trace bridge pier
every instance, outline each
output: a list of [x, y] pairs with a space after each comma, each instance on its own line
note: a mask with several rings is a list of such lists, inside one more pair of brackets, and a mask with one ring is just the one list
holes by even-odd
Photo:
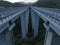
[[14, 45], [14, 42], [13, 37], [14, 39], [13, 34], [13, 28], [15, 25], [15, 23], [11, 23], [10, 25], [10, 22], [5, 23], [3, 26], [0, 27], [0, 45]]
[[60, 36], [54, 31], [53, 30], [49, 25], [47, 27], [46, 23], [44, 23], [45, 29], [46, 27], [46, 31], [45, 38], [44, 45], [60, 45]]
[[44, 45], [51, 45], [52, 37], [53, 37], [53, 33], [50, 31], [51, 29], [49, 26], [49, 22], [48, 21], [43, 24], [46, 29], [45, 40], [44, 41]]
[[25, 11], [22, 15], [21, 13], [20, 19], [21, 17], [21, 23], [22, 33], [22, 37], [23, 39], [27, 38], [28, 29], [28, 25], [29, 17], [29, 11], [28, 9], [26, 13]]
[[26, 34], [28, 34], [28, 30], [29, 18], [29, 11], [28, 9], [25, 13], [26, 21]]
[[49, 31], [46, 31], [45, 40], [44, 45], [60, 45], [60, 37], [57, 33], [52, 30], [52, 28], [50, 28]]
[[8, 29], [7, 29], [1, 33], [0, 34], [0, 45], [14, 45], [13, 34], [13, 32], [12, 31], [8, 31]]
[[60, 45], [60, 36], [55, 33], [54, 33], [52, 38], [51, 45]]
[[5, 33], [0, 33], [0, 45], [7, 45], [6, 36], [5, 38]]
[[26, 23], [25, 16], [24, 13], [21, 17], [20, 15], [21, 20], [21, 24], [22, 32], [22, 37], [23, 39], [26, 38]]
[[38, 33], [39, 23], [39, 17], [35, 12], [31, 11], [31, 15], [32, 21], [32, 27], [34, 30], [34, 38], [38, 37]]
[[45, 40], [44, 45], [51, 45], [51, 44], [53, 33], [49, 32], [51, 31], [46, 31]]
[[7, 31], [6, 33], [6, 37], [7, 45], [14, 45], [14, 42], [13, 31]]

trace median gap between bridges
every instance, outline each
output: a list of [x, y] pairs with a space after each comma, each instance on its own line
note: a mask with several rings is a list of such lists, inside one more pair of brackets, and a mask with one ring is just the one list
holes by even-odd
[[31, 14], [31, 8], [29, 11], [29, 19], [28, 30], [27, 39], [23, 40], [25, 39], [22, 39], [21, 35], [22, 37], [21, 28], [21, 21], [19, 17], [16, 21], [15, 20], [16, 25], [13, 30], [14, 35], [15, 45], [44, 45], [45, 33], [46, 31], [43, 25], [44, 22], [40, 17], [39, 22], [39, 28], [38, 33], [38, 37], [34, 38], [33, 39], [34, 29], [32, 29]]

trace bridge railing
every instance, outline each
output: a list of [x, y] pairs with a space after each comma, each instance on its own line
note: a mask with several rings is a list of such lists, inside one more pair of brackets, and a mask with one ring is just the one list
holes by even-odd
[[[6, 44], [6, 45], [10, 45], [10, 43], [12, 40], [10, 41], [10, 39], [12, 39], [12, 38], [10, 38], [8, 36], [11, 36], [12, 35], [13, 36], [13, 34], [10, 33], [13, 31], [14, 26], [15, 26], [16, 22], [15, 22], [16, 20], [19, 19], [21, 23], [21, 29], [22, 30], [21, 33], [22, 33], [22, 37], [23, 39], [27, 38], [27, 34], [28, 34], [28, 25], [30, 20], [29, 20], [29, 16], [31, 16], [31, 23], [32, 23], [32, 27], [34, 31], [34, 36], [33, 36], [34, 38], [38, 36], [39, 19], [42, 19], [44, 21], [43, 24], [46, 29], [45, 42], [44, 42], [44, 45], [51, 45], [52, 40], [53, 42], [56, 41], [56, 42], [59, 41], [59, 40], [56, 41], [56, 39], [55, 38], [57, 37], [53, 37], [56, 36], [60, 38], [59, 36], [60, 36], [60, 18], [59, 17], [60, 17], [60, 15], [59, 15], [60, 13], [58, 13], [53, 11], [51, 11], [47, 9], [39, 8], [38, 7], [16, 8], [9, 10], [5, 12], [5, 11], [0, 13], [1, 15], [0, 15], [0, 34], [3, 34], [3, 36], [2, 35], [0, 35], [0, 43], [1, 43], [1, 45]], [[2, 39], [1, 36], [4, 38], [5, 40]], [[5, 42], [1, 43], [2, 40]], [[9, 44], [6, 44], [6, 43], [9, 43]], [[12, 23], [10, 24], [10, 23]], [[4, 32], [4, 31], [6, 31]], [[2, 33], [3, 32], [3, 33]], [[55, 32], [56, 32], [56, 33]], [[11, 34], [11, 35], [10, 35]], [[57, 35], [58, 35], [58, 36]], [[54, 39], [53, 39], [54, 38]], [[55, 40], [54, 39], [55, 39]], [[53, 40], [54, 40], [54, 41]], [[9, 41], [9, 42], [8, 41]], [[6, 42], [6, 43], [5, 43]], [[60, 43], [60, 42], [59, 42]]]
[[53, 12], [46, 10], [35, 7], [33, 7], [32, 9], [36, 14], [37, 12], [37, 16], [38, 14], [46, 23], [49, 22], [50, 27], [56, 32], [57, 32], [58, 35], [60, 35], [60, 27], [59, 29], [60, 25], [60, 20], [59, 16], [60, 18], [60, 13], [54, 12]]
[[18, 8], [16, 8], [12, 10], [9, 10], [5, 12], [0, 13], [0, 24], [7, 22], [6, 21], [10, 20], [19, 14], [20, 14], [27, 10], [27, 8], [20, 8], [22, 9]]
[[44, 22], [43, 24], [46, 29], [45, 40], [44, 41], [44, 45], [60, 45], [60, 14], [57, 10], [57, 13], [56, 11], [52, 11], [48, 9], [35, 7], [32, 7], [32, 12], [36, 12], [34, 13], [39, 16]]
[[4, 9], [4, 12], [1, 12], [0, 10], [0, 16], [1, 18], [0, 19], [7, 17], [10, 15], [10, 16], [17, 12], [18, 12], [19, 9], [10, 9], [12, 10], [8, 9], [5, 11]]
[[44, 16], [46, 16], [52, 20], [58, 23], [59, 25], [60, 23], [60, 13], [48, 10], [48, 9], [39, 8], [33, 7], [42, 13], [46, 15]]

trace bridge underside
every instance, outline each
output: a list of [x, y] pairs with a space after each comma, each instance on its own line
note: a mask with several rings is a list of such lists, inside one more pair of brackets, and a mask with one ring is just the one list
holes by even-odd
[[[29, 17], [28, 29], [28, 33], [26, 34], [26, 38], [24, 39], [23, 40], [22, 35], [21, 31], [22, 33], [21, 27], [21, 23], [19, 19], [16, 20], [16, 25], [13, 30], [14, 30], [14, 35], [16, 42], [15, 44], [18, 45], [19, 44], [20, 45], [26, 44], [26, 45], [30, 44], [28, 45], [35, 45], [40, 44], [38, 45], [43, 45], [44, 43], [45, 31], [46, 31], [44, 27], [42, 27], [43, 25], [42, 26], [42, 20], [40, 18], [39, 24], [40, 22], [41, 24], [40, 23], [38, 29], [39, 27], [38, 31], [38, 35], [34, 38], [34, 29], [32, 29], [32, 26], [31, 17]], [[21, 18], [20, 17], [20, 19], [21, 19]], [[19, 42], [20, 43], [18, 43], [18, 42]]]
[[[59, 30], [60, 28], [58, 28], [56, 22], [55, 24], [56, 20], [55, 22], [51, 20], [50, 19], [49, 15], [48, 17], [44, 15], [43, 16], [44, 12], [43, 13], [42, 9], [38, 10], [40, 8], [27, 7], [29, 8], [24, 7], [26, 8], [23, 8], [19, 9], [21, 8], [18, 9], [16, 8], [11, 11], [11, 9], [9, 13], [9, 10], [7, 14], [6, 12], [6, 17], [4, 17], [5, 12], [3, 15], [2, 13], [3, 17], [2, 15], [3, 19], [1, 19], [0, 24], [1, 25], [0, 28], [0, 44], [3, 45], [60, 45], [59, 41], [60, 43], [60, 35]], [[47, 12], [46, 10], [45, 14]], [[8, 15], [10, 16], [7, 16]]]

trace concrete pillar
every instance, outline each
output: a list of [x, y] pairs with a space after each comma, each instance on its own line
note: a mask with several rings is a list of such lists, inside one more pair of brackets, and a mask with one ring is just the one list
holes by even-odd
[[20, 17], [21, 19], [21, 25], [22, 33], [22, 37], [23, 39], [26, 38], [28, 30], [28, 16], [30, 16], [24, 13], [26, 12], [22, 13]]
[[14, 45], [13, 40], [13, 36], [12, 31], [8, 31], [8, 29], [7, 29], [1, 33], [0, 34], [0, 45]]
[[49, 31], [47, 31], [45, 39], [45, 45], [51, 45], [51, 44], [53, 33]]
[[34, 30], [34, 38], [38, 36], [38, 32], [39, 24], [39, 18], [38, 14], [37, 16], [35, 12], [31, 11], [31, 15], [32, 21], [32, 27]]
[[45, 36], [44, 45], [51, 45], [52, 38], [53, 36], [53, 34], [50, 30], [52, 29], [49, 27], [49, 23], [47, 26], [44, 22], [45, 29], [46, 27], [46, 32]]
[[13, 32], [11, 31], [7, 31], [5, 37], [6, 37], [7, 45], [14, 45], [13, 34]]
[[51, 43], [51, 45], [60, 45], [60, 36], [57, 34], [53, 32], [53, 37]]
[[44, 45], [60, 45], [60, 37], [54, 30], [50, 28], [49, 30], [51, 31], [46, 31], [46, 33]]
[[7, 45], [6, 36], [5, 38], [5, 33], [3, 32], [4, 33], [0, 33], [0, 45]]
[[22, 38], [26, 38], [26, 22], [24, 13], [21, 17], [20, 15], [21, 19], [21, 24], [22, 34]]
[[25, 13], [26, 21], [26, 33], [28, 33], [28, 26], [29, 22], [28, 24], [29, 18], [29, 11], [28, 9]]

